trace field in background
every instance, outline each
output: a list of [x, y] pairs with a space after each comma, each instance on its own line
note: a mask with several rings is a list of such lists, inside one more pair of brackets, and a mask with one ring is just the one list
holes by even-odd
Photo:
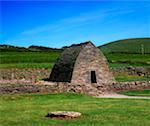
[[[65, 47], [61, 49], [57, 49], [48, 47], [36, 46], [31, 46], [27, 48], [7, 45], [0, 45], [0, 68], [48, 68], [52, 68], [52, 63], [53, 65]], [[115, 41], [104, 45], [100, 46], [99, 47], [106, 57], [109, 63], [110, 67], [118, 67], [135, 66], [139, 66], [146, 67], [150, 66], [150, 38], [135, 38], [133, 39], [127, 39]]]
[[[0, 68], [41, 68], [52, 69], [53, 66], [57, 59], [60, 55], [62, 51], [62, 49], [55, 49], [47, 47], [35, 46], [31, 46], [28, 48], [18, 47], [5, 45], [1, 45], [0, 48], [1, 53], [0, 54]], [[121, 40], [109, 43], [99, 47], [106, 57], [108, 61], [110, 68], [126, 67], [130, 66], [139, 67], [150, 67], [150, 38], [139, 38], [137, 39], [131, 39]], [[124, 81], [129, 80], [127, 81], [138, 80], [147, 80], [147, 78], [143, 77], [138, 77], [134, 76], [130, 77], [125, 75], [121, 75], [116, 77], [116, 79], [120, 81]]]
[[[1, 52], [0, 57], [0, 68], [52, 68], [52, 64], [54, 64], [61, 53], [59, 52]], [[119, 67], [136, 66], [149, 67], [150, 65], [150, 54], [143, 54], [145, 55], [139, 54], [123, 54], [117, 53], [113, 54], [107, 53], [109, 54], [105, 54], [106, 57], [109, 63], [110, 67]]]
[[150, 54], [150, 38], [131, 38], [133, 39], [128, 39], [120, 40], [112, 42], [109, 43], [104, 45], [98, 47], [102, 50], [103, 53], [124, 53], [131, 54], [129, 53], [134, 54]]
[[[24, 95], [1, 95], [0, 98], [0, 116], [1, 116], [0, 120], [0, 124], [7, 126], [43, 126], [51, 126], [55, 125], [59, 126], [63, 125], [68, 126], [78, 126], [76, 125], [85, 126], [92, 126], [90, 125], [98, 126], [102, 125], [109, 126], [116, 126], [120, 125], [129, 126], [149, 126], [150, 124], [150, 110], [149, 108], [150, 104], [150, 100], [130, 99], [103, 99], [95, 98], [88, 96], [76, 94], [28, 94]], [[82, 113], [82, 115], [79, 119], [65, 120], [49, 119], [45, 117], [49, 111], [59, 111], [61, 110], [64, 111], [77, 111]]]

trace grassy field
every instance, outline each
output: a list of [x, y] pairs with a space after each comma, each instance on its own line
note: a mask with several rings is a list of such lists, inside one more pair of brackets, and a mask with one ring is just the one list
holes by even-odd
[[1, 64], [7, 64], [22, 63], [31, 63], [29, 64], [36, 63], [54, 63], [59, 56], [61, 54], [58, 52], [1, 52], [0, 57], [1, 60], [0, 61]]
[[[60, 55], [60, 52], [2, 52], [0, 55], [0, 68], [41, 68], [52, 69], [53, 66], [57, 59]], [[114, 68], [131, 66], [135, 66], [150, 67], [150, 55], [148, 54], [143, 55], [139, 54], [119, 54], [115, 53], [117, 54], [105, 54], [106, 58], [108, 59], [110, 68]], [[115, 77], [117, 81], [127, 81], [146, 80], [150, 80], [150, 78], [144, 77], [134, 76], [120, 75]]]
[[120, 82], [133, 81], [149, 81], [150, 79], [150, 77], [143, 76], [129, 75], [125, 74], [122, 74], [114, 76], [116, 80]]
[[[99, 47], [102, 50], [108, 61], [110, 68], [126, 67], [131, 66], [138, 67], [136, 66], [145, 67], [150, 67], [150, 38], [139, 38], [137, 39], [131, 39], [121, 40], [109, 43]], [[57, 59], [60, 55], [62, 51], [62, 50], [53, 49], [45, 47], [40, 47], [38, 46], [31, 49], [32, 48], [25, 48], [10, 46], [9, 48], [4, 46], [0, 46], [1, 53], [0, 54], [0, 68], [41, 68], [52, 69], [53, 66]], [[124, 75], [120, 75], [115, 77], [117, 81], [126, 81], [145, 80], [150, 80], [150, 78], [145, 77], [129, 76]], [[145, 54], [141, 54], [141, 48], [143, 48]]]
[[147, 54], [149, 53], [150, 55], [150, 38], [132, 38], [130, 39], [125, 39], [112, 42], [109, 43], [99, 47], [104, 53], [126, 53], [130, 54], [131, 53], [140, 54], [144, 53]]
[[60, 52], [2, 52], [0, 55], [0, 68], [52, 68], [53, 66], [53, 65], [59, 56], [60, 54]]
[[[28, 48], [12, 46], [8, 45], [0, 45], [0, 52], [1, 50], [0, 57], [0, 68], [52, 68], [52, 66], [60, 55], [62, 51], [62, 49], [55, 49], [47, 47], [36, 46], [32, 46]], [[99, 47], [106, 57], [109, 63], [110, 67], [117, 67], [136, 66], [149, 67], [150, 65], [150, 38], [135, 38], [131, 39], [127, 39], [115, 41], [104, 45], [100, 46]]]
[[[149, 126], [150, 124], [150, 100], [130, 99], [103, 99], [95, 98], [88, 96], [76, 94], [28, 94], [24, 95], [1, 95], [0, 98], [0, 125], [3, 126], [102, 126], [100, 125], [107, 126]], [[44, 116], [50, 111], [58, 111], [56, 110], [69, 111], [77, 111], [82, 113], [82, 114], [81, 118], [70, 120], [65, 120], [49, 119]]]
[[[52, 68], [52, 66], [60, 55], [60, 52], [1, 52], [0, 57], [0, 68]], [[117, 54], [105, 54], [105, 55], [108, 60], [110, 67], [119, 67], [134, 66], [138, 66], [149, 67], [150, 65], [150, 54], [140, 55], [142, 54], [121, 54], [115, 53]]]
[[124, 92], [121, 94], [132, 96], [146, 96], [150, 97], [150, 90], [143, 90], [139, 91], [130, 91]]
[[[138, 54], [124, 54], [117, 53], [113, 54], [105, 54], [105, 55], [107, 59], [110, 64], [110, 67], [119, 67], [124, 66], [122, 67], [127, 66], [138, 66], [149, 67], [150, 65], [150, 54], [144, 54], [146, 55]], [[116, 64], [118, 65], [113, 65]]]

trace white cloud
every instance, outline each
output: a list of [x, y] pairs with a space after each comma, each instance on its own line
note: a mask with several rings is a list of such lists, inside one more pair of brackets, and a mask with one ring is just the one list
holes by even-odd
[[21, 35], [25, 35], [27, 36], [32, 35], [36, 35], [42, 32], [50, 32], [52, 33], [62, 31], [68, 29], [80, 27], [86, 25], [91, 24], [97, 21], [101, 22], [102, 21], [110, 15], [116, 16], [122, 14], [132, 13], [134, 11], [132, 10], [112, 9], [108, 9], [110, 10], [103, 11], [97, 10], [99, 11], [89, 12], [83, 13], [78, 16], [74, 17], [70, 17], [68, 18], [62, 19], [58, 21], [53, 24], [49, 24], [42, 26], [37, 27], [23, 32], [22, 31]]

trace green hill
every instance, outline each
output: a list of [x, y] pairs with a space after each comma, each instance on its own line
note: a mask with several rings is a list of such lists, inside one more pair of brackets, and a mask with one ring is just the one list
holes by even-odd
[[[21, 68], [28, 68], [32, 67], [37, 68], [52, 68], [53, 65], [65, 47], [61, 49], [57, 49], [48, 47], [38, 46], [31, 46], [27, 48], [23, 47], [19, 47], [7, 45], [0, 45], [0, 68], [9, 68], [13, 67], [16, 68], [16, 67]], [[129, 39], [121, 40], [109, 43], [99, 47], [102, 51], [106, 57], [109, 63], [110, 67], [121, 67], [134, 66], [149, 67], [150, 65], [150, 38], [137, 38], [133, 39]], [[142, 51], [143, 49], [144, 54], [143, 56]]]
[[10, 45], [7, 45], [3, 44], [5, 45], [0, 45], [0, 52], [55, 52], [59, 51], [58, 52], [63, 50], [61, 49], [53, 48], [41, 46], [34, 46], [34, 45], [27, 47], [22, 47]]
[[150, 54], [150, 38], [134, 38], [132, 39], [128, 39], [120, 40], [112, 42], [111, 42], [107, 44], [100, 46], [99, 47], [102, 51], [104, 53], [125, 53], [134, 54], [132, 53], [137, 54], [142, 54], [142, 53], [146, 54]]
[[50, 51], [57, 51], [55, 52], [60, 51], [61, 51], [61, 49], [53, 48], [41, 46], [37, 46], [31, 45], [33, 46], [29, 46], [28, 49], [31, 51], [43, 51], [41, 52]]
[[11, 45], [7, 45], [3, 44], [5, 45], [0, 45], [0, 52], [25, 52], [30, 51], [30, 50], [24, 47], [15, 46]]
[[[108, 43], [109, 44], [105, 44], [101, 46], [98, 47], [102, 50], [103, 53], [121, 53], [138, 54], [142, 54], [142, 53], [146, 54], [150, 54], [150, 38], [131, 38], [133, 39], [128, 39], [120, 40]], [[66, 47], [62, 47], [61, 49], [46, 47], [42, 46], [35, 46], [33, 45], [26, 48], [25, 47], [21, 47], [9, 45], [0, 45], [0, 52], [26, 52], [30, 51], [33, 52], [41, 51], [39, 52], [51, 51], [49, 52], [54, 51], [61, 51]]]

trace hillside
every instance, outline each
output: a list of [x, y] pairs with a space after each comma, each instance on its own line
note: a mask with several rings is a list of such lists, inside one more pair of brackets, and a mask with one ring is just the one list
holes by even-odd
[[[140, 54], [144, 53], [145, 54], [150, 54], [150, 38], [131, 38], [133, 39], [128, 39], [120, 40], [108, 43], [109, 44], [105, 44], [101, 46], [99, 46], [97, 47], [101, 49], [103, 53], [119, 53]], [[65, 48], [67, 47], [63, 47], [60, 49], [54, 48], [41, 46], [37, 46], [33, 45], [26, 48], [25, 47], [21, 47], [9, 45], [0, 45], [0, 51], [3, 52], [26, 52], [30, 51], [32, 52], [43, 51], [41, 52], [48, 51], [61, 51]]]
[[0, 52], [42, 52], [49, 51], [47, 52], [51, 51], [49, 52], [57, 51], [61, 51], [62, 49], [53, 48], [41, 46], [34, 46], [34, 45], [27, 47], [22, 47], [10, 45], [7, 45], [3, 44], [5, 45], [0, 45]]
[[134, 38], [132, 39], [128, 39], [120, 40], [112, 42], [109, 43], [98, 47], [102, 50], [103, 53], [128, 53], [133, 54], [131, 53], [138, 54], [142, 54], [142, 53], [146, 54], [150, 54], [150, 38]]
[[[67, 47], [64, 47], [61, 49], [57, 49], [48, 47], [38, 46], [31, 46], [27, 48], [23, 47], [19, 47], [7, 45], [0, 45], [0, 52], [1, 50], [0, 57], [0, 68], [48, 68], [52, 68], [57, 59], [60, 55], [62, 51], [62, 50]], [[134, 66], [149, 67], [150, 65], [150, 38], [141, 38], [137, 39], [131, 39], [121, 40], [109, 43], [99, 47], [102, 51], [106, 57], [109, 63], [110, 67], [121, 67]], [[144, 51], [144, 56], [141, 52], [141, 45]]]
[[26, 52], [31, 50], [28, 50], [28, 49], [24, 47], [20, 47], [11, 45], [7, 45], [3, 44], [5, 45], [0, 45], [0, 52]]

